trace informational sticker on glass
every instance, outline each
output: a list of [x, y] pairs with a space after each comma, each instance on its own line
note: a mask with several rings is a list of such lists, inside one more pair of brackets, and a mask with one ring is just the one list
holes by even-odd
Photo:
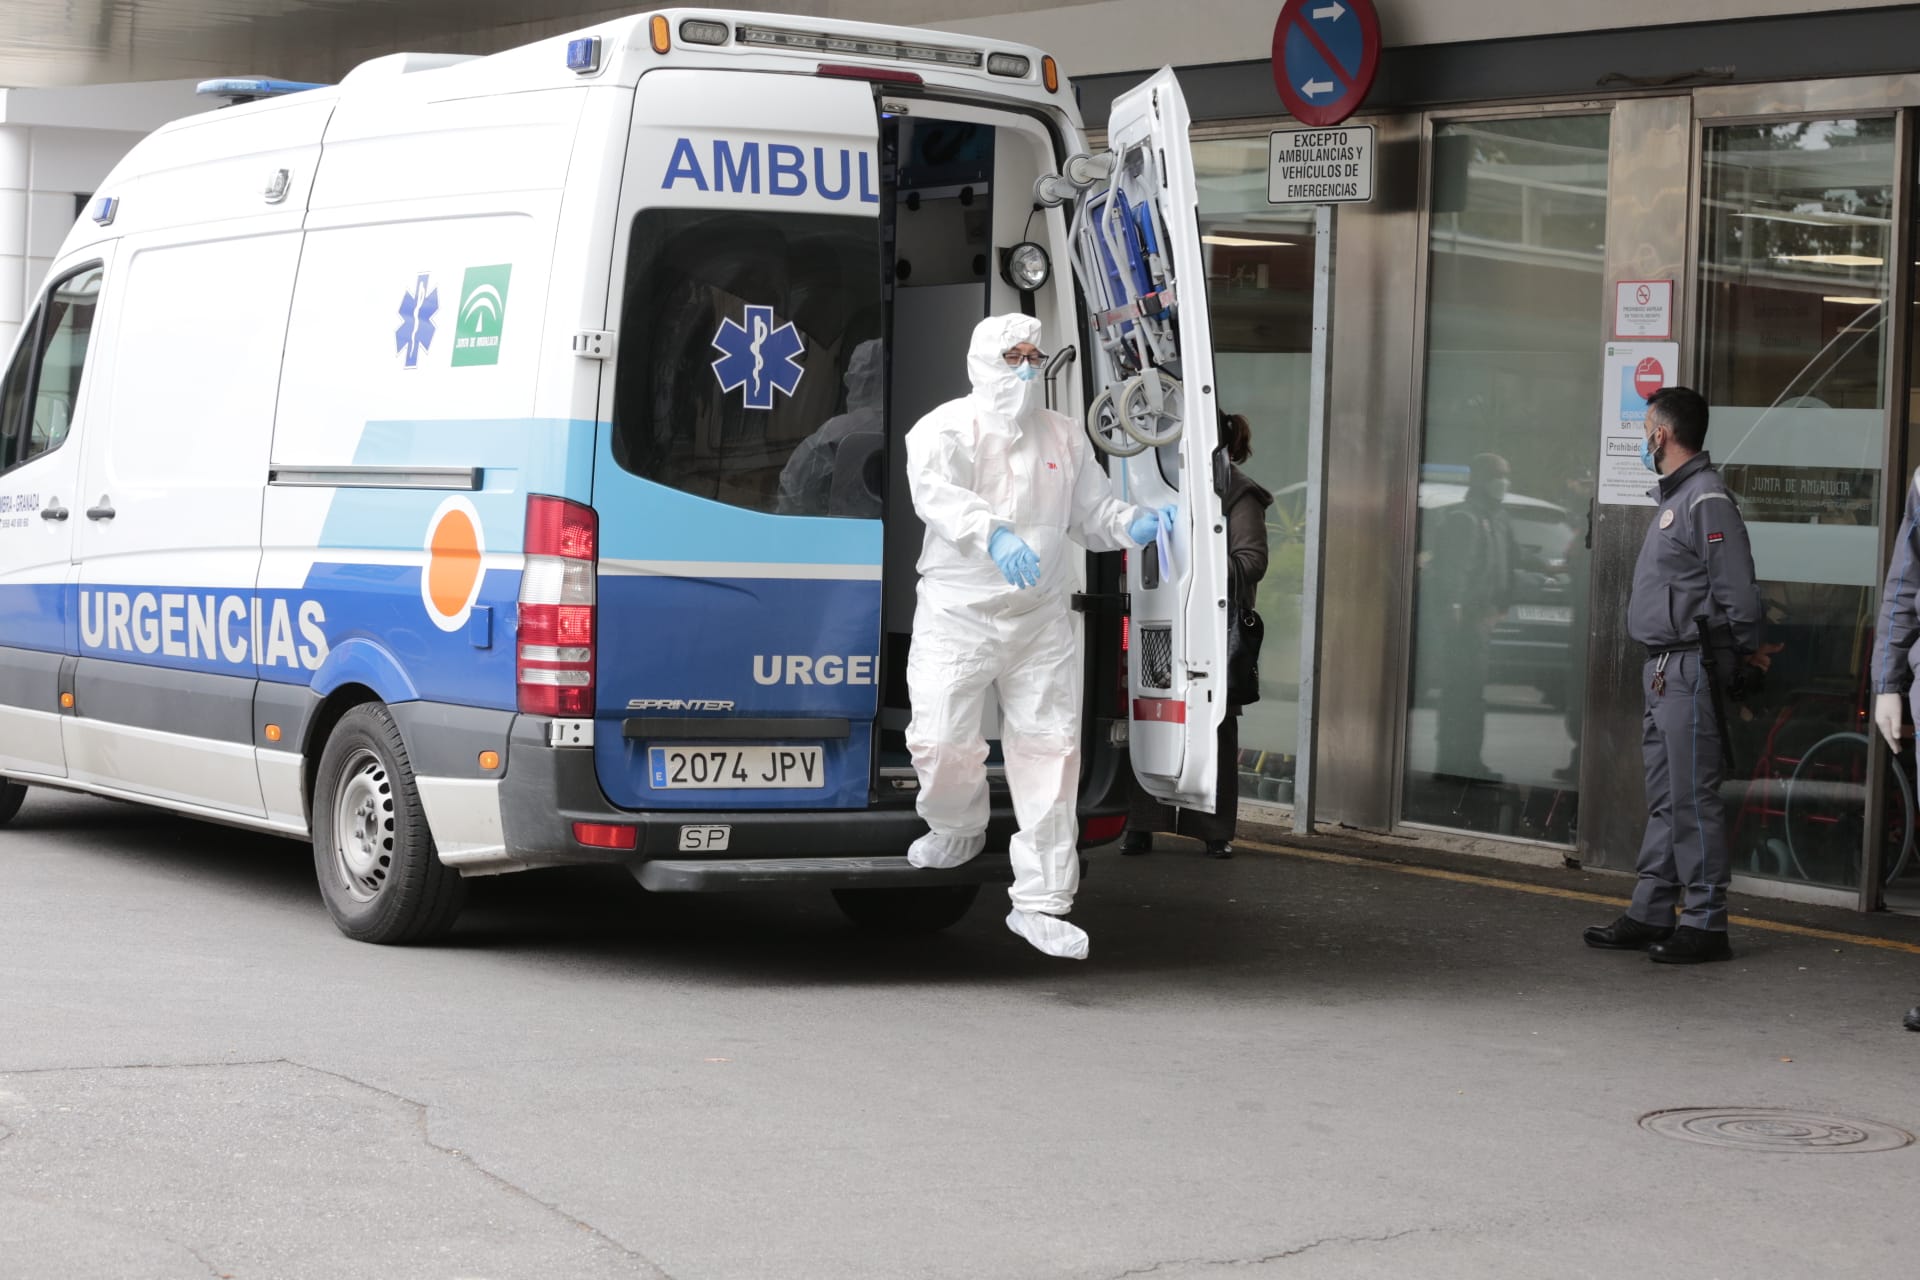
[[1878, 469], [1735, 464], [1719, 468], [1747, 522], [1866, 526], [1875, 524], [1880, 473]]
[[1270, 133], [1269, 164], [1269, 204], [1325, 204], [1369, 202], [1373, 197], [1374, 131], [1372, 126], [1343, 126], [1331, 128], [1288, 128]]
[[1614, 339], [1635, 340], [1666, 340], [1672, 338], [1672, 310], [1674, 285], [1672, 280], [1629, 280], [1617, 282], [1613, 335]]
[[1673, 383], [1678, 367], [1678, 343], [1668, 342], [1609, 342], [1604, 346], [1600, 454], [1597, 478], [1598, 501], [1613, 505], [1654, 506], [1654, 500], [1647, 495], [1657, 478], [1645, 465], [1642, 455], [1646, 432], [1647, 397]]

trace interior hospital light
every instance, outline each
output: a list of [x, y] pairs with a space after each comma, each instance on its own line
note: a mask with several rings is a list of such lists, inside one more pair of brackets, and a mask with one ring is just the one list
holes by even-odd
[[1800, 254], [1792, 255], [1780, 254], [1772, 255], [1775, 261], [1847, 267], [1876, 267], [1885, 265], [1885, 258], [1856, 254], [1836, 253], [1832, 254]]

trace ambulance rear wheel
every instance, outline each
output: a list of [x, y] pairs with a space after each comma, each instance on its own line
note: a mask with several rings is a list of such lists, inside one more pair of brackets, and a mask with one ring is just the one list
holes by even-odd
[[464, 902], [465, 885], [458, 873], [442, 864], [435, 848], [399, 731], [387, 707], [371, 702], [349, 710], [334, 729], [321, 757], [312, 806], [315, 867], [322, 898], [337, 927], [350, 938], [377, 944], [419, 943], [439, 939], [450, 930]]
[[18, 813], [26, 794], [26, 787], [0, 776], [0, 826], [6, 825]]
[[849, 889], [833, 891], [836, 903], [851, 922], [864, 931], [891, 936], [923, 935], [939, 932], [959, 922], [973, 906], [980, 888], [978, 884], [938, 885], [919, 888]]

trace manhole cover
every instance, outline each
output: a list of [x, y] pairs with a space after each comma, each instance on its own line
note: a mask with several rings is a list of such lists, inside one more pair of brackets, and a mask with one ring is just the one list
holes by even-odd
[[1642, 1117], [1639, 1124], [1650, 1132], [1685, 1141], [1749, 1151], [1773, 1153], [1867, 1153], [1897, 1150], [1916, 1141], [1912, 1133], [1878, 1122], [1780, 1109], [1754, 1108], [1684, 1108], [1654, 1112]]

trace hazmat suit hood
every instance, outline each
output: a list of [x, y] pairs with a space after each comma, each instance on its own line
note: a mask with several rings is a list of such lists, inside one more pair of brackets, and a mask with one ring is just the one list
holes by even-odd
[[1010, 420], [1018, 419], [1039, 401], [1040, 379], [1022, 381], [1019, 368], [1008, 366], [1004, 358], [1006, 351], [1022, 343], [1039, 344], [1043, 326], [1038, 319], [1017, 314], [988, 317], [974, 328], [966, 364], [972, 385], [972, 398], [977, 406]]
[[884, 390], [884, 344], [878, 338], [859, 343], [852, 354], [843, 380], [847, 395], [847, 410], [849, 414], [865, 410], [877, 409], [881, 406]]

